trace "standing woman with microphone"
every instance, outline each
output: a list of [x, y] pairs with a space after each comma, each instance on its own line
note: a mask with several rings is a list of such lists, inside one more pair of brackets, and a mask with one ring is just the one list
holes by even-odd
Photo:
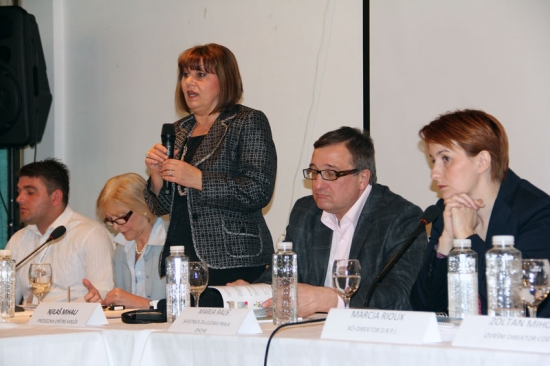
[[[214, 44], [192, 47], [182, 53], [178, 58], [179, 81], [176, 90], [176, 101], [189, 115], [174, 123], [175, 137], [175, 155], [173, 159], [169, 158], [166, 147], [158, 142], [147, 152], [145, 162], [151, 174], [148, 184], [144, 192], [146, 200], [154, 213], [159, 215], [170, 214], [170, 223], [160, 265], [161, 276], [165, 275], [165, 259], [169, 254], [169, 246], [184, 245], [186, 255], [193, 261], [201, 260], [209, 264], [209, 285], [221, 285], [242, 278], [250, 282], [259, 277], [271, 259], [273, 248], [272, 238], [262, 214], [262, 208], [268, 204], [272, 196], [275, 182], [277, 157], [269, 123], [265, 115], [261, 112], [239, 104], [243, 91], [242, 82], [237, 62], [232, 52], [224, 46]], [[164, 180], [171, 183], [171, 193], [162, 189]]]
[[[481, 314], [487, 314], [487, 297], [485, 255], [492, 246], [492, 237], [496, 235], [514, 235], [516, 249], [520, 250], [524, 258], [550, 258], [550, 246], [547, 241], [550, 236], [550, 196], [516, 174], [508, 166], [508, 140], [504, 128], [496, 118], [480, 110], [462, 110], [442, 115], [421, 129], [419, 133], [425, 144], [433, 163], [431, 178], [436, 181], [442, 197], [436, 204], [444, 213], [434, 222], [422, 267], [411, 293], [411, 302], [415, 310], [445, 312], [448, 306], [447, 283], [447, 258], [454, 239], [470, 239], [474, 250], [478, 255], [478, 286]], [[539, 316], [550, 317], [550, 307], [545, 300], [539, 307]]]

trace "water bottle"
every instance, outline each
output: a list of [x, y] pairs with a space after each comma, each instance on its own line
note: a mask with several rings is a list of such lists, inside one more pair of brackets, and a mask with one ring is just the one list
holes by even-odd
[[471, 239], [455, 239], [453, 242], [453, 248], [448, 256], [448, 290], [449, 312], [449, 317], [462, 319], [468, 315], [479, 315], [478, 296], [477, 253], [471, 249]]
[[15, 311], [15, 262], [11, 257], [11, 250], [0, 250], [0, 307], [2, 319], [6, 320], [14, 317]]
[[184, 253], [184, 246], [172, 246], [170, 249], [170, 254], [166, 259], [166, 308], [167, 322], [171, 323], [174, 322], [184, 308], [190, 305], [189, 269], [188, 271], [189, 261], [188, 257]]
[[524, 316], [522, 299], [521, 295], [522, 283], [522, 257], [521, 252], [514, 247], [514, 236], [492, 236], [493, 247], [486, 254], [486, 270], [488, 302], [488, 315], [493, 316], [520, 317]]
[[277, 245], [277, 251], [273, 254], [272, 267], [272, 287], [273, 309], [273, 323], [277, 325], [297, 322], [297, 278], [298, 274], [297, 269], [297, 255], [292, 250], [292, 242], [279, 242]]

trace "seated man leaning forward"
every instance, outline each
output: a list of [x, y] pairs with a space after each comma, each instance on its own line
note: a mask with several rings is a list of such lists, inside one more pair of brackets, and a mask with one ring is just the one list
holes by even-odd
[[[388, 187], [377, 184], [373, 142], [368, 135], [349, 127], [343, 127], [324, 135], [314, 143], [314, 150], [309, 168], [304, 170], [304, 177], [312, 182], [313, 196], [302, 197], [294, 204], [286, 232], [286, 241], [293, 241], [293, 250], [298, 255], [298, 316], [305, 317], [317, 312], [327, 312], [332, 308], [343, 307], [343, 303], [332, 286], [332, 264], [335, 259], [359, 259], [361, 266], [361, 283], [357, 292], [351, 299], [351, 308], [364, 308], [368, 290], [375, 278], [400, 248], [418, 225], [422, 214], [420, 208], [390, 191]], [[421, 264], [423, 249], [427, 240], [425, 232], [422, 232], [405, 253], [377, 286], [368, 305], [372, 308], [400, 310], [410, 310], [409, 294]], [[257, 282], [271, 283], [271, 270], [269, 266]], [[271, 306], [272, 300], [264, 302], [263, 307]]]
[[52, 242], [30, 257], [18, 269], [16, 279], [16, 303], [31, 304], [36, 302], [29, 287], [28, 272], [31, 263], [50, 263], [52, 268], [52, 289], [44, 295], [42, 302], [60, 302], [68, 300], [69, 292], [71, 301], [84, 301], [84, 296], [88, 291], [82, 282], [83, 278], [91, 279], [103, 296], [114, 287], [112, 264], [113, 247], [111, 238], [107, 230], [99, 223], [73, 211], [68, 205], [69, 191], [69, 171], [64, 164], [54, 159], [47, 159], [39, 162], [34, 162], [24, 166], [19, 170], [17, 187], [18, 195], [16, 200], [19, 205], [21, 221], [28, 225], [14, 234], [9, 241], [6, 248], [12, 250], [12, 256], [17, 264], [47, 240], [55, 228], [63, 225], [67, 232], [57, 240]]

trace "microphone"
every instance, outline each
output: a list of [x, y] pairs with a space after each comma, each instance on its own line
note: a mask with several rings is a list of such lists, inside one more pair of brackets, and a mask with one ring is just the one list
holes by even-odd
[[[162, 125], [161, 139], [162, 145], [167, 148], [167, 152], [168, 158], [173, 158], [174, 156], [175, 133], [175, 129], [173, 123], [167, 123]], [[161, 189], [162, 193], [167, 194], [171, 194], [171, 183], [164, 180], [163, 185]]]
[[420, 233], [423, 230], [425, 230], [425, 226], [435, 221], [440, 214], [440, 209], [434, 205], [430, 205], [424, 212], [417, 227], [394, 256], [391, 258], [385, 266], [376, 277], [373, 282], [369, 288], [365, 302], [363, 307], [368, 307], [370, 301], [375, 289], [377, 285], [386, 275], [401, 257]]
[[58, 227], [54, 229], [46, 241], [41, 245], [33, 251], [22, 260], [18, 263], [16, 265], [16, 269], [27, 260], [27, 259], [40, 250], [45, 246], [53, 241], [58, 239], [64, 235], [66, 231], [66, 230], [65, 226], [58, 226]]

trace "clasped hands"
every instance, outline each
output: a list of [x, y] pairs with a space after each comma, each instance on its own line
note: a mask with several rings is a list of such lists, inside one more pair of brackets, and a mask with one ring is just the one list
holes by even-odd
[[444, 222], [444, 229], [439, 241], [438, 248], [438, 252], [447, 255], [452, 248], [452, 241], [455, 239], [463, 239], [475, 234], [475, 230], [480, 221], [478, 213], [485, 205], [482, 199], [473, 199], [468, 193], [454, 194], [444, 200], [445, 207], [443, 212]]

